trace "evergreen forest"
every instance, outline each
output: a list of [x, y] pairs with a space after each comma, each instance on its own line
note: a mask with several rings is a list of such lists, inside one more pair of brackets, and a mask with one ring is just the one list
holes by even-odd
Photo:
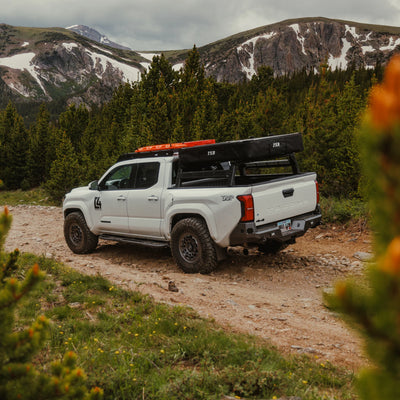
[[206, 77], [197, 48], [193, 46], [181, 71], [175, 71], [163, 55], [154, 57], [148, 72], [142, 75], [141, 82], [123, 84], [116, 90], [110, 102], [95, 110], [90, 110], [83, 105], [71, 105], [55, 117], [50, 115], [49, 105], [42, 104], [32, 124], [28, 125], [13, 103], [0, 111], [0, 178], [5, 189], [27, 189], [43, 186], [54, 200], [59, 200], [73, 187], [85, 184], [100, 177], [121, 155], [146, 145], [215, 138], [217, 142], [302, 131], [305, 149], [297, 158], [303, 171], [316, 171], [322, 195], [351, 198], [361, 196], [360, 158], [357, 132], [371, 86], [382, 79], [383, 69], [379, 64], [373, 69], [358, 69], [351, 67], [344, 71], [333, 71], [323, 64], [318, 72], [300, 71], [289, 76], [275, 77], [270, 67], [261, 67], [251, 80], [239, 84], [221, 83]]

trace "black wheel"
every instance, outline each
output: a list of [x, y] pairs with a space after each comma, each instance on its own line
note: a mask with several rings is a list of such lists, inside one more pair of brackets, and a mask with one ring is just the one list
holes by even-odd
[[94, 235], [89, 229], [86, 223], [84, 216], [79, 212], [72, 212], [65, 217], [64, 224], [64, 236], [68, 246], [74, 253], [80, 254], [84, 254], [92, 252], [96, 248], [98, 241], [98, 236]]
[[204, 274], [212, 272], [217, 267], [217, 256], [213, 241], [210, 236], [208, 229], [204, 221], [198, 218], [191, 217], [179, 221], [174, 227], [171, 233], [171, 249], [173, 257], [178, 266], [186, 273], [200, 273]]
[[278, 240], [269, 240], [264, 243], [258, 245], [259, 250], [265, 254], [275, 254], [284, 249], [288, 246], [289, 243], [277, 241]]

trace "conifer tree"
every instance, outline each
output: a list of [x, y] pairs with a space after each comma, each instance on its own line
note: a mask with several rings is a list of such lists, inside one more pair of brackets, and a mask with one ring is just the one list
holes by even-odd
[[62, 361], [53, 362], [48, 373], [38, 371], [31, 363], [33, 356], [39, 351], [47, 337], [50, 321], [44, 316], [40, 316], [30, 327], [23, 329], [15, 329], [15, 314], [22, 298], [28, 296], [33, 287], [39, 284], [45, 278], [37, 263], [28, 271], [22, 280], [18, 279], [22, 274], [18, 273], [18, 263], [19, 251], [16, 250], [9, 254], [4, 253], [3, 248], [7, 234], [10, 228], [12, 219], [6, 207], [0, 217], [0, 355], [0, 398], [6, 400], [85, 399], [100, 399], [102, 395], [102, 389], [95, 388], [89, 393], [85, 385], [86, 376], [82, 369], [77, 366], [77, 356], [72, 352], [67, 353]]
[[50, 123], [50, 115], [44, 103], [42, 104], [39, 111], [35, 125], [30, 130], [29, 150], [27, 159], [27, 163], [29, 174], [29, 182], [32, 187], [37, 186], [46, 181], [48, 177], [51, 163], [54, 157], [53, 133]]
[[17, 189], [21, 187], [27, 188], [28, 186], [27, 166], [28, 144], [27, 135], [22, 117], [18, 113], [14, 106], [9, 105], [6, 110], [3, 128], [5, 130], [4, 139], [4, 147], [2, 157], [4, 157], [2, 164], [2, 173], [5, 175], [2, 178], [6, 187], [9, 189]]
[[80, 170], [81, 170], [76, 153], [68, 136], [64, 133], [56, 149], [56, 157], [51, 166], [49, 179], [46, 183], [46, 188], [52, 198], [57, 201], [61, 201], [64, 195], [80, 183], [81, 178]]
[[80, 145], [81, 139], [85, 130], [88, 125], [89, 121], [89, 112], [84, 105], [80, 105], [77, 107], [74, 103], [68, 107], [66, 111], [61, 114], [59, 118], [59, 126], [60, 130], [66, 133], [75, 149], [78, 150]]

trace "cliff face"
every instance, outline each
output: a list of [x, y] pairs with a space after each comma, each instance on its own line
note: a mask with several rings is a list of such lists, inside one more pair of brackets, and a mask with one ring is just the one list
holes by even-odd
[[118, 49], [113, 49], [84, 38], [65, 30], [47, 30], [35, 28], [18, 28], [2, 25], [0, 29], [0, 75], [1, 81], [0, 90], [3, 95], [16, 102], [20, 102], [61, 100], [67, 103], [99, 105], [110, 99], [114, 89], [124, 82], [131, 81], [137, 81], [145, 68], [139, 63], [146, 60], [134, 52]]
[[395, 51], [400, 49], [400, 31], [396, 29], [384, 29], [390, 27], [380, 27], [363, 25], [355, 23], [321, 19], [301, 21], [290, 21], [264, 27], [251, 35], [245, 34], [245, 41], [235, 37], [233, 46], [215, 54], [209, 46], [205, 46], [204, 57], [208, 75], [214, 77], [219, 81], [237, 82], [246, 79], [250, 79], [260, 66], [270, 66], [277, 76], [304, 69], [318, 71], [321, 64], [326, 63], [333, 69], [345, 69], [353, 63], [356, 67], [364, 66], [368, 68], [374, 67], [377, 62], [385, 63]]
[[[108, 102], [113, 92], [121, 83], [138, 81], [141, 75], [149, 66], [155, 52], [140, 53], [129, 50], [111, 47], [87, 38], [69, 30], [60, 28], [43, 29], [14, 27], [2, 24], [0, 28], [0, 107], [9, 101], [24, 102], [60, 101], [66, 103], [98, 105]], [[318, 71], [321, 64], [326, 63], [333, 69], [339, 68], [344, 69], [353, 64], [357, 67], [373, 68], [378, 61], [384, 65], [393, 53], [400, 50], [400, 28], [361, 24], [321, 18], [286, 21], [241, 33], [199, 48], [200, 55], [207, 74], [218, 81], [239, 82], [251, 78], [261, 66], [270, 66], [278, 76], [299, 70]], [[186, 58], [187, 51], [164, 52], [166, 57], [173, 64], [175, 69], [179, 69]]]

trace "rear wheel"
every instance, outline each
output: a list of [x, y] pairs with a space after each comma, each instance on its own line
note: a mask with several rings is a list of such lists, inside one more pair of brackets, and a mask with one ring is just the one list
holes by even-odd
[[84, 254], [92, 252], [97, 247], [98, 241], [98, 236], [94, 235], [89, 229], [86, 223], [84, 216], [79, 212], [72, 212], [65, 217], [64, 224], [64, 236], [68, 246], [74, 253], [79, 254]]
[[171, 233], [171, 249], [173, 257], [178, 266], [186, 273], [200, 273], [204, 274], [212, 272], [217, 267], [217, 255], [213, 240], [211, 238], [207, 227], [204, 221], [199, 218], [191, 217], [180, 220], [174, 227]]

